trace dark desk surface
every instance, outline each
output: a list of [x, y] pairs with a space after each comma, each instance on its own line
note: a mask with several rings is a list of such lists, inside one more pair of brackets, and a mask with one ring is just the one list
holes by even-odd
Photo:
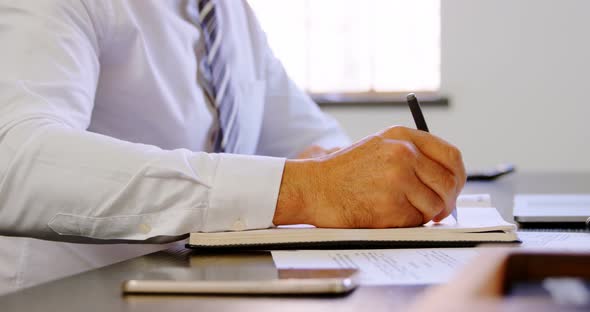
[[[255, 272], [264, 272], [274, 267], [270, 253], [265, 252], [236, 254], [200, 254], [186, 250], [180, 245], [176, 248], [140, 257], [102, 268], [45, 284], [0, 297], [0, 310], [4, 312], [15, 311], [128, 311], [219, 311], [234, 310], [247, 311], [251, 310], [260, 311], [324, 311], [330, 309], [336, 311], [355, 311], [370, 308], [371, 312], [396, 310], [401, 309], [417, 295], [423, 291], [425, 287], [415, 286], [361, 287], [348, 296], [335, 298], [327, 297], [250, 297], [228, 296], [121, 296], [121, 282], [127, 279], [137, 278], [141, 272], [163, 266], [196, 267], [205, 272], [210, 268], [238, 268]], [[466, 186], [465, 193], [490, 193], [494, 204], [506, 220], [512, 220], [512, 198], [515, 193], [590, 193], [590, 173], [579, 174], [535, 173], [517, 173], [493, 182], [471, 182]]]

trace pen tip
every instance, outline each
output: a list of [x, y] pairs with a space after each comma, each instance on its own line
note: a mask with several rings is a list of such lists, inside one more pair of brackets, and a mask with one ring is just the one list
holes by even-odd
[[416, 98], [414, 93], [409, 93], [407, 96], [407, 100], [412, 100]]

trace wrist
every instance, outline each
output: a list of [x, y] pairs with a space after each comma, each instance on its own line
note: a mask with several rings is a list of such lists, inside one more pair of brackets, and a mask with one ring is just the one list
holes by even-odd
[[286, 160], [284, 168], [277, 203], [273, 220], [273, 224], [277, 225], [298, 224], [314, 224], [314, 219], [313, 204], [316, 188], [313, 184], [315, 180], [317, 168], [317, 162], [313, 160]]

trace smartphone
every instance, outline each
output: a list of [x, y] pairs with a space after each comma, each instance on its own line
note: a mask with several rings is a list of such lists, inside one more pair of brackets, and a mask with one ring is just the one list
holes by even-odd
[[237, 274], [232, 277], [209, 274], [203, 275], [201, 271], [190, 268], [163, 268], [145, 273], [140, 279], [126, 280], [122, 286], [123, 293], [130, 294], [240, 294], [263, 295], [308, 294], [343, 294], [353, 291], [358, 285], [358, 271], [354, 269], [276, 269], [276, 275], [270, 277], [267, 275], [260, 278], [258, 274]]

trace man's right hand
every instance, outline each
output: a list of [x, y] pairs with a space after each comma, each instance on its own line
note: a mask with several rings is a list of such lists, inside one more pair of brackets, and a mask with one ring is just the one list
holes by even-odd
[[393, 127], [368, 137], [347, 148], [321, 158], [301, 160], [288, 160], [285, 166], [279, 196], [273, 221], [275, 225], [304, 223], [327, 228], [381, 228], [418, 226], [431, 220], [439, 221], [448, 216], [455, 207], [457, 197], [465, 184], [466, 176], [461, 154], [458, 149], [441, 139], [426, 132], [402, 127]]

